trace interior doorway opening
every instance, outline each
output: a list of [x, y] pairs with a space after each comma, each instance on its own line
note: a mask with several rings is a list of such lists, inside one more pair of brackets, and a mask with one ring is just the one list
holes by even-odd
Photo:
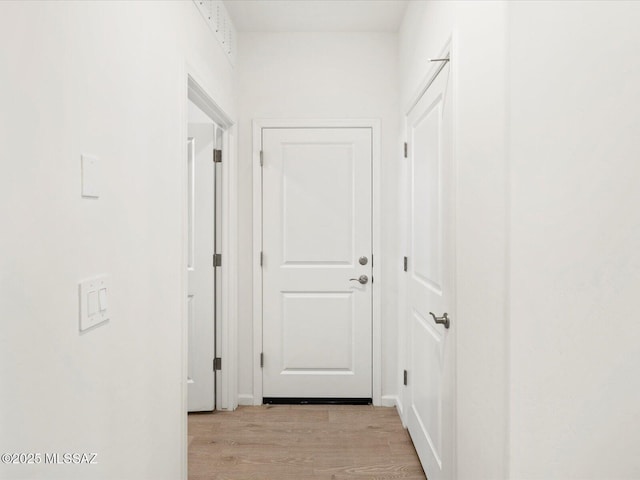
[[[182, 309], [181, 313], [182, 349], [182, 398], [180, 414], [182, 420], [183, 462], [183, 478], [187, 477], [188, 461], [188, 411], [234, 410], [237, 406], [237, 199], [236, 124], [224, 109], [219, 106], [195, 78], [200, 78], [191, 66], [187, 65], [181, 135], [185, 153], [180, 159], [180, 183], [182, 191]], [[205, 317], [210, 333], [206, 333], [207, 353], [198, 360], [196, 349], [188, 347], [198, 335], [192, 328], [195, 295], [191, 292], [189, 280], [200, 252], [203, 264], [209, 271], [210, 279], [203, 291], [211, 291], [210, 310]], [[197, 380], [194, 368], [198, 361], [202, 362], [202, 371], [208, 373], [210, 385], [206, 390], [210, 398], [207, 405], [190, 405], [190, 390]], [[210, 239], [199, 246], [197, 241], [198, 211], [205, 219], [204, 224], [210, 227]], [[196, 179], [209, 179], [210, 192], [203, 191], [204, 207], [197, 197]], [[204, 165], [204, 175], [198, 176], [198, 160]], [[208, 208], [210, 213], [203, 212], [202, 208]], [[203, 156], [198, 159], [199, 148]]]
[[187, 367], [188, 412], [212, 411], [216, 408], [220, 377], [217, 373], [221, 367], [220, 346], [219, 322], [222, 304], [220, 286], [223, 273], [220, 252], [222, 230], [221, 173], [224, 129], [191, 100], [188, 100], [187, 179], [187, 316], [188, 329], [187, 348], [188, 352]]

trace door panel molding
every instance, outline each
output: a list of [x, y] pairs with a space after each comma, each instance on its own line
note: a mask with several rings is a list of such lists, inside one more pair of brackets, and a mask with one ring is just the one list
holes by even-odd
[[[262, 143], [262, 131], [267, 128], [371, 128], [372, 135], [372, 255], [376, 256], [382, 238], [380, 215], [381, 210], [380, 151], [380, 119], [253, 119], [253, 153], [252, 157], [253, 173], [253, 353], [253, 396], [251, 400], [254, 405], [262, 405], [263, 393], [261, 358], [263, 333], [262, 328], [262, 314], [263, 310], [261, 262], [262, 230], [262, 177], [260, 152]], [[382, 350], [381, 327], [381, 287], [384, 283], [378, 261], [373, 263], [372, 276], [375, 280], [371, 285], [372, 289], [372, 397], [373, 405], [382, 405], [382, 383], [381, 354]], [[250, 403], [248, 398], [242, 403]], [[290, 266], [295, 269], [295, 262]]]

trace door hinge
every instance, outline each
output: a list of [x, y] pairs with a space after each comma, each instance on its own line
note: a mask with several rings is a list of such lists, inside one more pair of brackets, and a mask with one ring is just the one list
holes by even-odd
[[261, 351], [260, 356], [260, 367], [263, 368], [264, 366], [264, 355]]
[[404, 370], [403, 373], [403, 382], [404, 386], [407, 386], [408, 384], [408, 374], [407, 370]]
[[372, 269], [374, 265], [374, 256], [372, 252], [371, 254], [371, 265]]
[[259, 155], [260, 161], [260, 166], [262, 167], [264, 163], [264, 155], [262, 150], [261, 150]]
[[214, 254], [213, 257], [213, 265], [214, 267], [218, 267], [222, 266], [222, 255], [220, 254]]
[[408, 158], [408, 144], [406, 141], [404, 144], [404, 158]]
[[220, 371], [222, 368], [222, 360], [220, 357], [216, 357], [213, 361], [213, 370], [216, 371]]
[[221, 163], [222, 161], [222, 150], [216, 149], [214, 149], [213, 152], [213, 162], [216, 163]]
[[405, 255], [405, 257], [403, 257], [403, 269], [406, 273], [408, 269], [408, 259]]
[[262, 268], [263, 264], [264, 256], [262, 250], [260, 253], [260, 265]]

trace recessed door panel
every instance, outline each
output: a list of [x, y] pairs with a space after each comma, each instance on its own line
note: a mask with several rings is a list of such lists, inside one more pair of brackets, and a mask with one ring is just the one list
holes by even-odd
[[282, 145], [283, 225], [283, 262], [288, 265], [350, 265], [353, 257], [354, 174], [353, 145], [303, 143]]
[[[295, 293], [283, 293], [283, 373], [316, 373], [353, 372], [354, 339], [353, 334], [355, 318], [354, 306], [352, 293], [315, 292]], [[324, 347], [319, 349], [319, 345]]]
[[440, 293], [442, 288], [441, 271], [441, 239], [442, 229], [441, 225], [440, 184], [442, 96], [438, 96], [414, 126], [411, 140], [413, 147], [412, 163], [413, 173], [413, 213], [412, 217], [413, 233], [412, 238], [414, 257], [412, 273], [427, 286]]
[[[371, 262], [363, 265], [358, 261], [361, 256], [371, 257], [372, 132], [370, 128], [265, 128], [262, 133], [263, 233], [263, 396], [268, 397], [339, 397], [372, 398], [372, 323]], [[357, 278], [367, 275], [367, 281], [361, 284]]]
[[442, 370], [443, 334], [433, 325], [431, 319], [426, 319], [414, 310], [412, 317], [413, 325], [412, 343], [413, 361], [414, 365], [420, 365], [425, 367], [415, 372], [413, 395], [413, 413], [417, 418], [421, 428], [425, 434], [431, 450], [437, 463], [441, 466], [442, 434]]

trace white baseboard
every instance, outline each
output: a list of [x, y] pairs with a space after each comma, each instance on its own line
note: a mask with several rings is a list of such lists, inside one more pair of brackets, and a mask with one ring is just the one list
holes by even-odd
[[397, 408], [399, 403], [399, 399], [397, 395], [383, 395], [381, 398], [381, 406], [386, 407], [395, 407]]
[[404, 420], [404, 415], [403, 404], [400, 400], [399, 397], [396, 397], [396, 408], [401, 419], [402, 419], [403, 425], [406, 429], [406, 426]]
[[382, 406], [395, 407], [402, 422], [404, 428], [407, 428], [404, 416], [403, 405], [398, 395], [387, 395], [382, 397]]
[[254, 396], [250, 394], [239, 394], [238, 397], [238, 405], [247, 406], [253, 406], [254, 404]]

